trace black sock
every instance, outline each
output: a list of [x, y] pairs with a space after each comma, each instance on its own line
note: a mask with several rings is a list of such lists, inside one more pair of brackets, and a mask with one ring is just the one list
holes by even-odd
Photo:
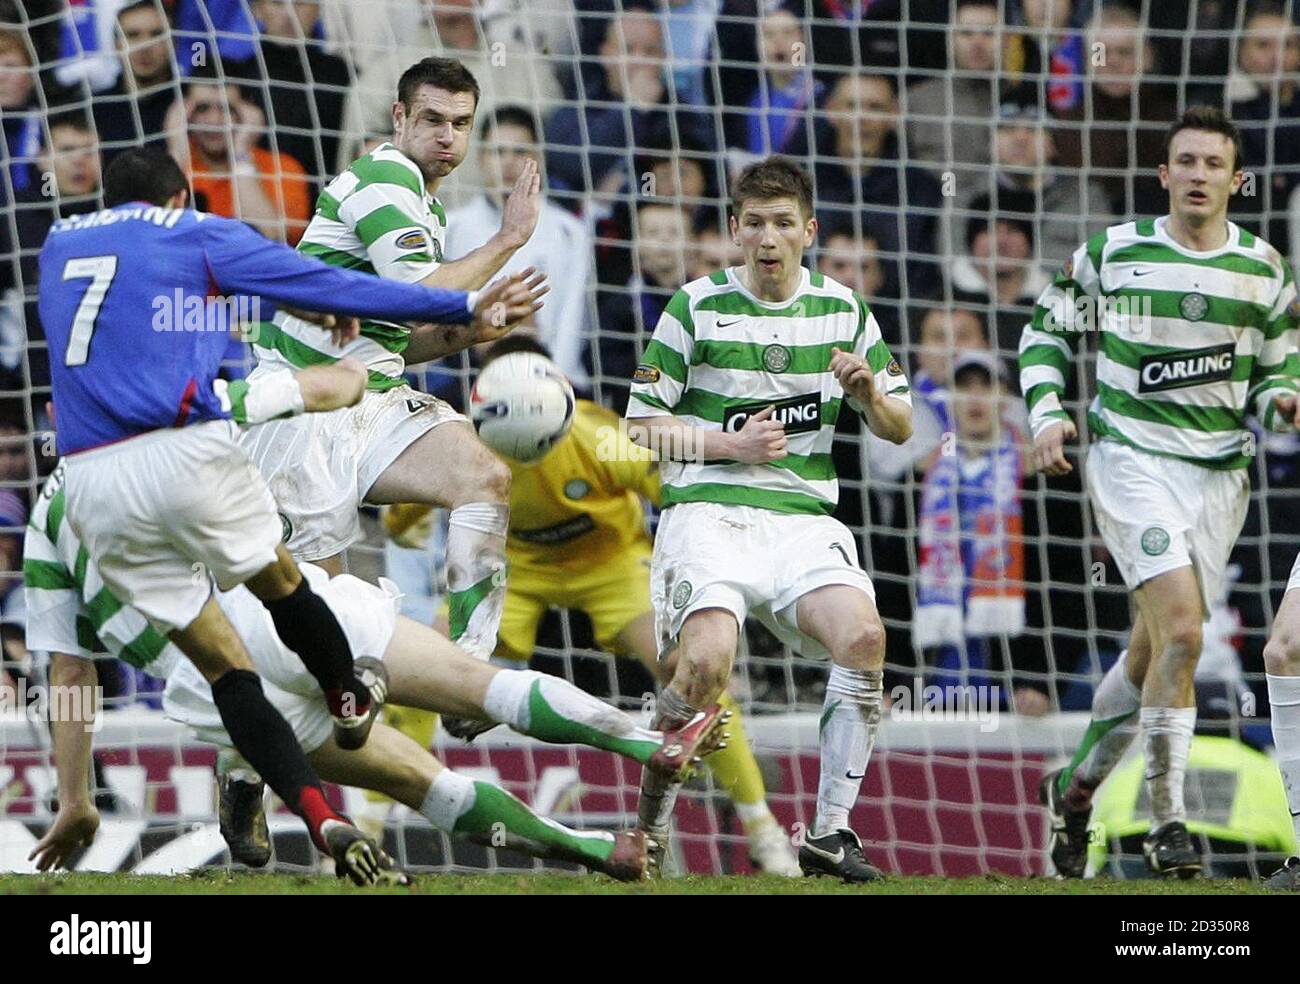
[[354, 714], [365, 710], [370, 704], [370, 693], [356, 678], [353, 669], [353, 658], [347, 638], [332, 611], [321, 597], [314, 593], [304, 577], [292, 594], [278, 600], [262, 602], [271, 615], [280, 640], [299, 657], [325, 693], [331, 712], [337, 716]]
[[251, 670], [234, 669], [226, 672], [210, 687], [225, 729], [238, 750], [284, 803], [303, 819], [318, 846], [325, 849], [320, 827], [326, 819], [340, 819], [325, 803], [320, 783], [286, 721], [265, 696], [259, 676]]

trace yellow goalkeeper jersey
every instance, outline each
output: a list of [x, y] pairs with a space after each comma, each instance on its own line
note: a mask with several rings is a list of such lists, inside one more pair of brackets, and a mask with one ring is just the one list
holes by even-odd
[[569, 434], [539, 461], [528, 465], [508, 461], [513, 477], [510, 505], [508, 556], [512, 568], [587, 568], [618, 555], [637, 542], [648, 543], [642, 496], [657, 504], [660, 499], [658, 467], [650, 452], [628, 440], [619, 415], [591, 401], [579, 400], [576, 404], [573, 424]]
[[[619, 556], [634, 544], [650, 546], [641, 497], [660, 503], [659, 467], [649, 451], [629, 441], [619, 415], [591, 401], [577, 400], [572, 429], [543, 459], [530, 465], [506, 460], [513, 474], [507, 554], [513, 572], [536, 571], [552, 577], [557, 568], [577, 573]], [[395, 505], [386, 512], [385, 523], [390, 536], [398, 537], [430, 512], [429, 505]]]

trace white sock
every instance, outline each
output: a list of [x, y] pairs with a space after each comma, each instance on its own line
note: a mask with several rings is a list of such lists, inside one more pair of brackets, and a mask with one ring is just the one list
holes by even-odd
[[1271, 725], [1279, 768], [1282, 775], [1289, 808], [1296, 833], [1300, 839], [1300, 676], [1283, 676], [1266, 674], [1271, 714]]
[[1185, 821], [1184, 786], [1187, 763], [1196, 719], [1196, 708], [1142, 707], [1140, 711], [1140, 724], [1144, 740], [1146, 775], [1153, 816], [1152, 830], [1172, 821]]
[[505, 594], [507, 565], [505, 551], [509, 512], [506, 504], [484, 502], [465, 504], [450, 511], [446, 557], [452, 640], [476, 658], [487, 660], [495, 649]]
[[820, 836], [838, 829], [849, 828], [849, 815], [857, 799], [880, 721], [882, 700], [882, 670], [866, 671], [832, 665], [827, 685], [819, 739], [821, 752], [820, 776], [813, 836]]
[[534, 680], [541, 678], [542, 674], [529, 670], [503, 670], [494, 676], [490, 682], [483, 701], [484, 709], [490, 720], [505, 724], [515, 730], [523, 732], [527, 730], [529, 717], [529, 697]]
[[1128, 679], [1126, 665], [1128, 651], [1124, 650], [1114, 665], [1107, 671], [1095, 692], [1091, 710], [1091, 722], [1104, 724], [1119, 718], [1123, 718], [1098, 739], [1077, 772], [1081, 786], [1096, 789], [1123, 757], [1139, 730], [1138, 712], [1141, 706], [1141, 690]]
[[433, 780], [418, 812], [437, 828], [449, 832], [454, 831], [457, 820], [473, 807], [475, 796], [474, 781], [445, 768]]
[[734, 807], [738, 817], [741, 821], [744, 828], [748, 830], [756, 824], [765, 824], [768, 820], [775, 822], [775, 818], [765, 800], [747, 804], [735, 802]]

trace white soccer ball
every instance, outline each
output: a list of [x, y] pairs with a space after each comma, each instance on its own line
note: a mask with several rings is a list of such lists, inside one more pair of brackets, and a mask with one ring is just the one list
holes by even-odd
[[573, 388], [554, 362], [544, 356], [531, 352], [513, 352], [493, 360], [478, 376], [470, 396], [471, 417], [482, 441], [498, 454], [518, 462], [527, 463], [539, 460], [566, 434], [572, 425], [575, 403]]

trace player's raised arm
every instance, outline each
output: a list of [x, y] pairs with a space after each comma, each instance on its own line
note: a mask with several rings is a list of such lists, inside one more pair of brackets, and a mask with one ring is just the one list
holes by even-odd
[[475, 313], [470, 325], [430, 324], [413, 324], [403, 356], [407, 365], [414, 365], [439, 359], [474, 345], [495, 341], [508, 333], [514, 325], [536, 313], [543, 305], [541, 298], [550, 291], [545, 274], [537, 272], [533, 266], [516, 274], [500, 278], [482, 290], [474, 293]]
[[536, 228], [542, 201], [539, 167], [536, 161], [530, 159], [523, 166], [520, 174], [504, 203], [500, 228], [485, 244], [458, 259], [441, 263], [420, 281], [424, 286], [471, 290], [479, 289], [501, 270], [514, 254], [527, 243]]
[[1290, 265], [1283, 262], [1283, 282], [1271, 311], [1262, 348], [1252, 367], [1247, 402], [1265, 429], [1283, 433], [1294, 428], [1300, 423], [1297, 411], [1297, 395], [1300, 391], [1300, 354], [1297, 349], [1300, 338], [1300, 304]]
[[197, 227], [203, 231], [205, 251], [213, 278], [223, 292], [261, 295], [275, 302], [317, 311], [324, 306], [336, 314], [396, 321], [442, 322], [461, 325], [472, 320], [474, 299], [466, 292], [410, 285], [330, 266], [255, 234], [240, 222], [209, 216]]
[[1064, 443], [1077, 437], [1077, 429], [1061, 403], [1071, 362], [1083, 332], [1095, 328], [1095, 300], [1100, 293], [1099, 268], [1107, 236], [1102, 231], [1077, 249], [1038, 299], [1033, 315], [1023, 330], [1019, 352], [1020, 386], [1028, 408], [1030, 425], [1034, 440], [1034, 464], [1049, 475], [1065, 474], [1073, 470], [1064, 453]]

